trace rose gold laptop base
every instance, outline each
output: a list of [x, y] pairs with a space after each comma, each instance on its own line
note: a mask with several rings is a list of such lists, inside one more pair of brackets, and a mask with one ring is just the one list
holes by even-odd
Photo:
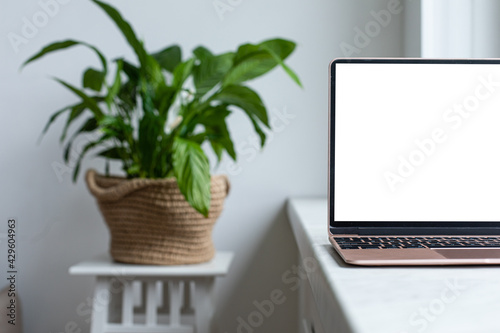
[[[384, 249], [341, 249], [335, 240], [333, 235], [330, 234], [329, 239], [334, 248], [346, 263], [354, 265], [369, 266], [414, 266], [437, 265], [500, 265], [500, 248], [444, 248], [434, 249], [430, 248]], [[360, 237], [357, 235], [335, 235], [335, 237]], [[375, 237], [392, 237], [378, 235]], [[365, 235], [362, 237], [370, 237]]]

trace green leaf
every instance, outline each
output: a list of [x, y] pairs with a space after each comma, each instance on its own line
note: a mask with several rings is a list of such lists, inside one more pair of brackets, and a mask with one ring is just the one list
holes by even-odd
[[191, 135], [186, 137], [188, 139], [200, 145], [204, 144], [203, 143], [207, 138], [207, 133], [203, 132], [204, 133], [199, 133], [195, 135]]
[[76, 138], [78, 135], [91, 132], [97, 129], [98, 124], [95, 118], [88, 118], [85, 122], [71, 137], [68, 141], [65, 149], [64, 152], [63, 156], [66, 163], [69, 161], [70, 154], [73, 142]]
[[197, 94], [202, 96], [211, 90], [217, 83], [221, 82], [224, 76], [231, 67], [233, 63], [234, 53], [230, 52], [216, 56], [212, 56], [207, 50], [202, 52], [203, 48], [196, 48], [197, 52], [195, 53], [200, 61], [200, 63], [193, 68], [193, 78]]
[[258, 44], [258, 46], [265, 50], [272, 51], [279, 59], [283, 60], [287, 58], [294, 50], [297, 45], [293, 42], [288, 40], [280, 39], [275, 39], [267, 40]]
[[221, 102], [224, 104], [232, 105], [236, 106], [244, 111], [250, 119], [253, 125], [255, 130], [259, 136], [261, 141], [261, 146], [264, 147], [266, 136], [259, 124], [259, 122], [263, 123], [266, 127], [270, 128], [269, 124], [267, 111], [260, 97], [256, 92], [249, 88], [244, 86], [237, 86], [233, 85], [225, 88], [217, 95], [213, 99]]
[[113, 84], [109, 89], [107, 96], [105, 97], [105, 101], [108, 106], [109, 109], [111, 109], [111, 105], [114, 99], [117, 95], [119, 93], [121, 86], [121, 73], [123, 66], [123, 62], [119, 60], [117, 62], [117, 68], [115, 76], [115, 79]]
[[121, 160], [125, 159], [123, 158], [128, 155], [128, 153], [126, 149], [122, 147], [113, 147], [106, 149], [97, 153], [96, 155], [102, 157], [110, 159]]
[[106, 135], [104, 135], [96, 141], [90, 142], [86, 145], [84, 147], [77, 160], [73, 174], [73, 182], [76, 182], [77, 178], [83, 158], [87, 153], [90, 150], [95, 147], [100, 145], [101, 144], [110, 138]]
[[172, 46], [168, 47], [163, 50], [156, 53], [152, 54], [152, 57], [158, 62], [161, 67], [169, 72], [173, 73], [176, 67], [181, 63], [182, 55], [181, 49], [177, 44]]
[[117, 96], [121, 101], [121, 103], [119, 103], [120, 107], [127, 113], [129, 113], [136, 107], [137, 103], [137, 86], [131, 81], [127, 81], [126, 83], [121, 86]]
[[295, 48], [295, 43], [281, 39], [272, 39], [256, 45], [250, 44], [245, 44], [239, 47], [234, 59], [234, 64], [231, 70], [228, 72], [223, 81], [223, 86], [227, 86], [233, 84], [238, 84], [258, 77], [270, 71], [291, 54]]
[[193, 54], [201, 61], [205, 59], [210, 58], [214, 56], [211, 51], [206, 48], [202, 46], [199, 46], [193, 50]]
[[267, 50], [273, 57], [276, 61], [292, 79], [295, 82], [302, 88], [303, 87], [298, 76], [290, 67], [285, 64], [278, 54], [275, 53], [272, 49], [267, 47], [268, 46], [263, 46], [263, 48]]
[[64, 141], [66, 137], [68, 129], [71, 123], [81, 115], [86, 108], [84, 104], [80, 103], [81, 104], [76, 105], [72, 108], [71, 112], [69, 115], [64, 128], [62, 134], [60, 138], [60, 142]]
[[222, 152], [225, 150], [232, 159], [236, 161], [236, 154], [225, 119], [231, 113], [224, 104], [214, 108], [210, 108], [202, 113], [195, 121], [205, 127], [204, 137], [210, 141], [212, 147], [218, 158], [219, 163], [222, 157]]
[[225, 88], [217, 95], [213, 99], [219, 101], [224, 104], [233, 105], [238, 107], [247, 113], [248, 116], [253, 119], [257, 119], [269, 128], [268, 116], [267, 111], [259, 95], [249, 87], [233, 85]]
[[155, 98], [154, 102], [158, 110], [160, 115], [164, 120], [166, 122], [167, 113], [171, 105], [176, 94], [176, 89], [170, 86], [164, 85], [159, 85], [157, 89], [155, 94]]
[[[41, 136], [43, 136], [47, 131], [53, 122], [63, 113], [70, 110], [80, 104], [74, 104], [76, 105], [68, 106], [67, 106], [59, 110], [52, 114], [49, 120], [45, 126], [42, 132]], [[39, 141], [41, 138], [40, 136], [40, 138]]]
[[70, 90], [81, 98], [86, 108], [93, 112], [94, 116], [97, 120], [101, 119], [103, 117], [103, 113], [100, 109], [98, 105], [95, 100], [87, 95], [82, 91], [75, 87], [57, 78], [54, 78], [55, 80]]
[[253, 125], [255, 130], [259, 137], [261, 142], [261, 147], [264, 147], [266, 140], [266, 135], [262, 128], [261, 128], [259, 124], [254, 118], [250, 117], [250, 119]]
[[152, 83], [149, 81], [143, 79], [139, 82], [140, 94], [142, 101], [142, 107], [144, 112], [147, 113], [154, 113], [155, 109], [154, 100], [155, 94], [155, 90]]
[[43, 56], [52, 52], [68, 48], [73, 46], [80, 45], [86, 46], [96, 52], [102, 64], [103, 68], [103, 72], [106, 73], [107, 71], [107, 63], [104, 57], [100, 51], [92, 45], [82, 42], [71, 40], [65, 40], [67, 41], [56, 42], [45, 47], [40, 51], [36, 54], [24, 62], [21, 67], [22, 68], [28, 64], [42, 57]]
[[137, 83], [139, 81], [140, 73], [140, 69], [128, 62], [122, 58], [120, 58], [115, 60], [116, 63], [121, 62], [123, 67], [123, 72], [129, 77], [130, 81]]
[[141, 167], [148, 175], [153, 176], [154, 174], [155, 164], [158, 162], [156, 158], [157, 150], [159, 143], [159, 139], [163, 132], [163, 124], [159, 119], [159, 117], [152, 112], [148, 112], [145, 110], [144, 114], [139, 123], [138, 146], [138, 150], [140, 153]]
[[159, 150], [156, 156], [155, 166], [154, 173], [156, 175], [160, 178], [173, 177], [172, 154], [173, 136], [170, 136], [165, 133], [164, 132], [159, 140]]
[[132, 164], [131, 166], [125, 169], [126, 172], [129, 177], [138, 177], [141, 169], [140, 170], [140, 166], [137, 164]]
[[101, 71], [96, 70], [92, 68], [90, 68], [85, 71], [83, 78], [83, 87], [91, 89], [97, 92], [99, 92], [102, 88], [105, 78], [105, 73]]
[[[222, 145], [216, 141], [210, 141], [210, 142], [212, 149], [216, 155], [217, 157], [219, 164], [222, 159], [222, 156], [224, 149], [223, 145]], [[236, 158], [232, 159], [235, 160], [235, 159]]]
[[132, 138], [133, 134], [133, 130], [132, 126], [124, 121], [123, 117], [119, 116], [112, 116], [108, 115], [101, 119], [98, 123], [98, 125], [102, 132], [112, 135], [116, 139], [121, 142], [128, 142]]
[[193, 67], [195, 59], [192, 58], [178, 65], [175, 69], [173, 75], [174, 75], [172, 84], [175, 88], [179, 90], [182, 86], [184, 82], [189, 76], [192, 72]]
[[196, 210], [206, 217], [208, 217], [210, 206], [211, 197], [210, 188], [210, 179], [209, 162], [200, 145], [192, 141], [176, 137], [173, 146], [173, 158], [174, 174], [177, 180], [180, 191], [185, 197], [188, 203]]
[[[237, 157], [235, 149], [232, 141], [230, 137], [229, 132], [225, 131], [227, 132], [220, 132], [216, 134], [209, 136], [209, 140], [215, 153], [217, 154], [219, 162], [220, 162], [222, 156], [221, 152], [217, 151], [218, 147], [222, 148], [223, 148], [234, 161], [236, 161]], [[214, 147], [215, 146], [219, 146], [214, 148]]]
[[148, 55], [144, 48], [142, 44], [138, 39], [130, 24], [125, 20], [123, 18], [119, 12], [113, 7], [107, 4], [97, 0], [91, 0], [104, 10], [111, 19], [112, 19], [124, 36], [129, 44], [133, 49], [138, 57], [139, 61], [143, 67], [147, 67], [147, 61]]
[[65, 40], [67, 41], [62, 41], [53, 43], [45, 47], [40, 51], [24, 62], [21, 67], [25, 67], [28, 64], [40, 58], [49, 53], [60, 50], [68, 48], [76, 45], [80, 45], [81, 43], [76, 41], [70, 40]]
[[141, 67], [141, 70], [144, 69], [145, 75], [143, 75], [150, 83], [152, 87], [156, 88], [160, 85], [165, 85], [165, 78], [160, 66], [158, 63], [152, 56], [148, 55], [146, 62], [146, 65]]

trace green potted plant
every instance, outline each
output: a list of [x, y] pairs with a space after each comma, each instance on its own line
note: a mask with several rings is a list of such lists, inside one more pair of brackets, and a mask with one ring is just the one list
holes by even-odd
[[[90, 136], [89, 141], [78, 154], [72, 180], [77, 180], [82, 159], [91, 151], [107, 160], [105, 176], [89, 169], [85, 177], [91, 193], [95, 196], [111, 233], [111, 254], [116, 261], [147, 264], [182, 264], [202, 262], [212, 258], [214, 251], [211, 235], [212, 228], [222, 209], [222, 205], [229, 188], [227, 178], [222, 175], [211, 176], [209, 161], [201, 145], [207, 141], [220, 162], [224, 152], [236, 161], [237, 155], [225, 120], [234, 109], [242, 111], [247, 115], [264, 146], [266, 135], [262, 128], [269, 127], [267, 110], [258, 94], [243, 83], [263, 75], [279, 65], [300, 86], [299, 78], [283, 61], [294, 51], [295, 43], [282, 39], [267, 40], [258, 44], [243, 44], [234, 52], [214, 54], [202, 46], [196, 48], [190, 58], [183, 60], [180, 46], [174, 45], [154, 53], [146, 51], [143, 42], [138, 39], [130, 25], [114, 7], [97, 0], [93, 0], [115, 23], [137, 56], [136, 64], [121, 57], [112, 61], [117, 70], [110, 74], [108, 61], [97, 48], [85, 42], [69, 40], [54, 43], [44, 48], [25, 62], [24, 66], [50, 53], [76, 46], [84, 46], [96, 53], [102, 68], [87, 68], [83, 74], [83, 88], [78, 88], [60, 79], [54, 79], [79, 97], [79, 102], [63, 108], [52, 115], [42, 133], [62, 114], [69, 114], [60, 141], [65, 143], [64, 160], [69, 161], [74, 140], [82, 136]], [[119, 160], [126, 177], [109, 176], [109, 160]], [[68, 128], [76, 121], [82, 125], [69, 137]]]

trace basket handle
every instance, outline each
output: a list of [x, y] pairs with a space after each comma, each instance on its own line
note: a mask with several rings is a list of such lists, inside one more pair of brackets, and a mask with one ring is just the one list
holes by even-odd
[[[106, 202], [107, 201], [116, 201], [120, 199], [126, 195], [137, 190], [144, 188], [150, 185], [150, 179], [143, 179], [135, 178], [112, 187], [104, 188], [98, 185], [96, 181], [96, 178], [98, 175], [96, 171], [92, 169], [89, 169], [86, 174], [86, 182], [90, 192], [100, 201]], [[225, 182], [226, 188], [226, 195], [229, 194], [231, 187], [230, 182], [227, 175], [222, 175]]]
[[141, 189], [150, 185], [147, 179], [132, 179], [129, 181], [120, 183], [120, 184], [108, 188], [104, 188], [98, 185], [96, 181], [96, 178], [98, 175], [96, 171], [92, 169], [89, 169], [86, 174], [86, 182], [89, 189], [92, 194], [100, 201], [115, 201], [120, 199], [124, 196], [136, 190]]
[[229, 194], [231, 187], [229, 179], [227, 176], [228, 175], [223, 174], [225, 175], [222, 175], [222, 176], [224, 179], [226, 187], [226, 197]]

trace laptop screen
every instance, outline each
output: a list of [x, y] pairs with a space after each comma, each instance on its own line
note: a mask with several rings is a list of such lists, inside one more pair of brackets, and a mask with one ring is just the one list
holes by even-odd
[[415, 225], [419, 223], [500, 222], [500, 60], [356, 59], [338, 59], [331, 63], [330, 138], [330, 221], [340, 226], [389, 224]]

